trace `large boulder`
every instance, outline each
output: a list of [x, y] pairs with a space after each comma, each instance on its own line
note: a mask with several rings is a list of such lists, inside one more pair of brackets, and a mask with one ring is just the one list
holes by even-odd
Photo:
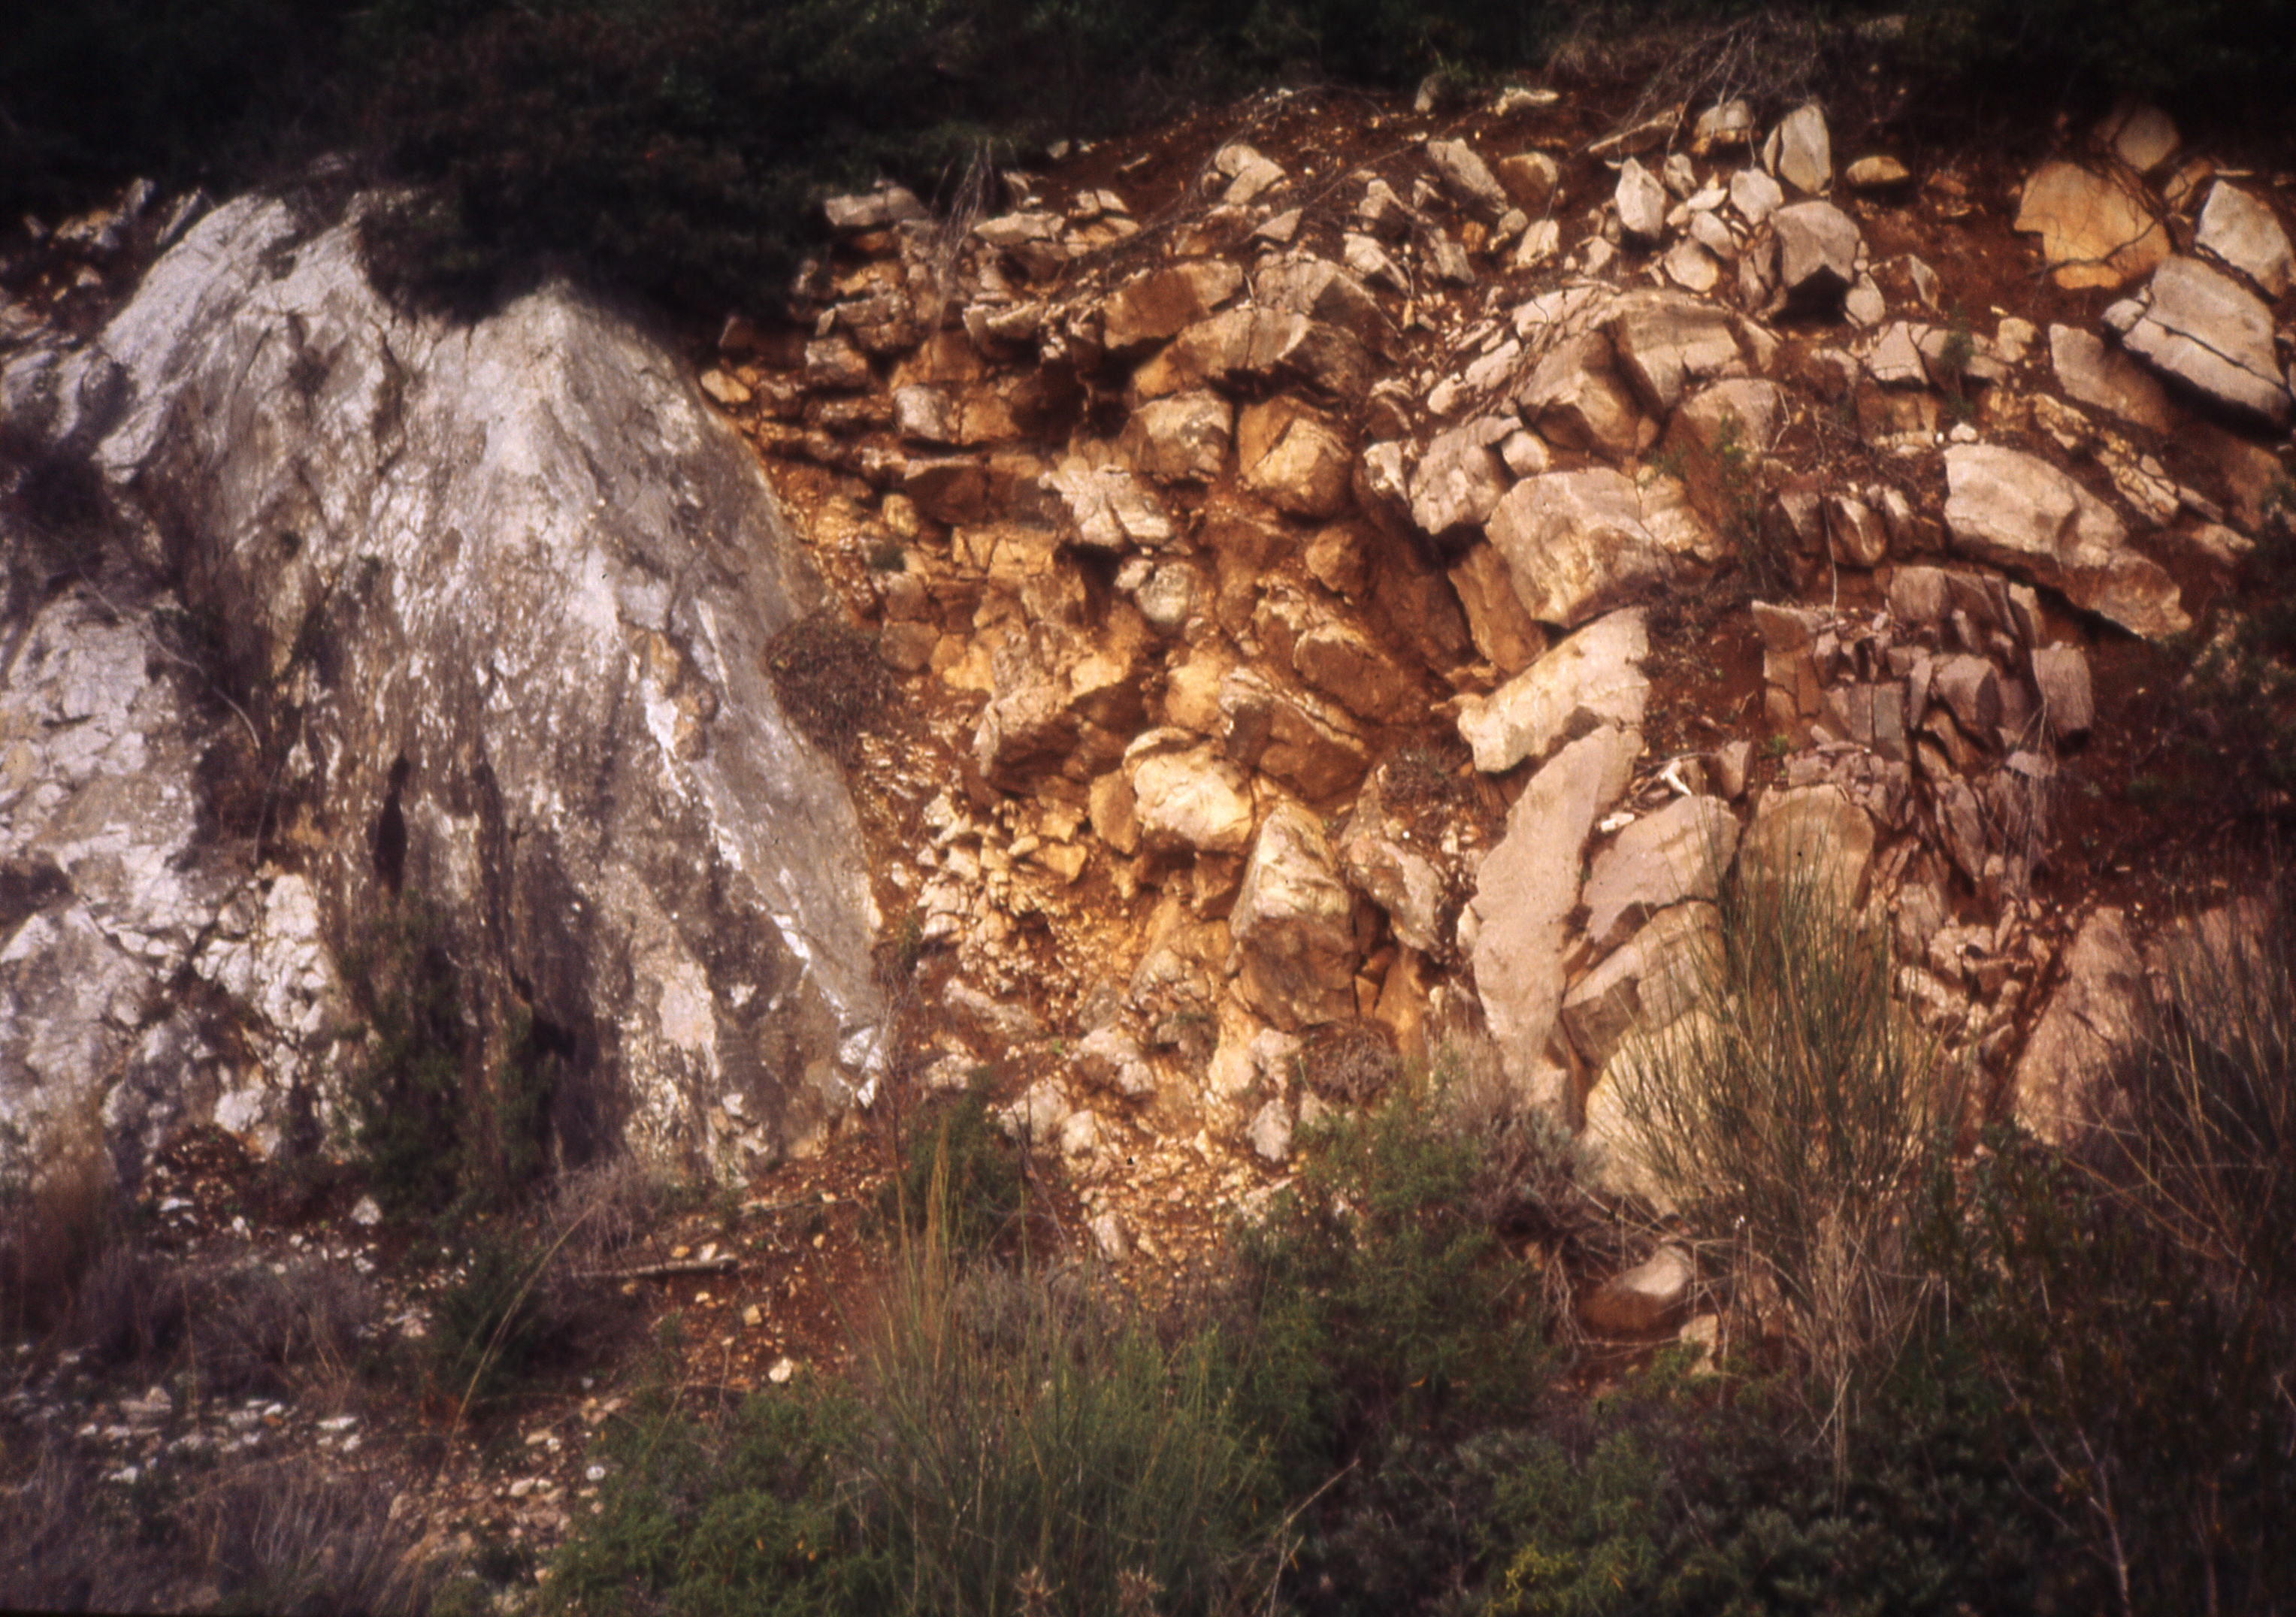
[[2117, 304], [2105, 314], [2128, 348], [2164, 373], [2225, 405], [2257, 416], [2275, 426], [2285, 426], [2292, 415], [2292, 396], [2276, 358], [2271, 311], [2262, 300], [2227, 274], [2192, 257], [2176, 257], [2160, 265], [2143, 298]]
[[1712, 304], [1682, 294], [1652, 290], [1629, 293], [1620, 298], [1610, 323], [1618, 369], [1630, 381], [1644, 404], [1653, 415], [1662, 417], [1675, 409], [1691, 386], [1746, 372], [1734, 314]]
[[1683, 797], [1631, 823], [1594, 860], [1584, 889], [1587, 935], [1598, 949], [1616, 946], [1649, 915], [1690, 898], [1713, 899], [1734, 856], [1741, 829], [1736, 819], [1719, 799], [1703, 795]]
[[2062, 324], [2051, 324], [2047, 333], [2053, 367], [2065, 393], [2076, 401], [2101, 409], [2130, 423], [2155, 432], [2167, 433], [2175, 425], [2170, 405], [2161, 384], [2144, 367], [2091, 332]]
[[2043, 258], [2059, 286], [2070, 289], [2120, 287], [2152, 270], [2172, 251], [2169, 234], [2137, 190], [2123, 182], [2070, 162], [2056, 160], [2046, 164], [2026, 181], [2013, 228], [2040, 236]]
[[1998, 445], [1979, 444], [1955, 445], [1946, 454], [1948, 493], [1945, 515], [1956, 550], [2060, 591], [2074, 604], [2099, 614], [2137, 634], [2159, 639], [2190, 627], [2174, 581], [2161, 567], [2128, 546], [2126, 527], [2112, 510], [2070, 477], [2036, 456]]
[[1721, 955], [1720, 922], [1714, 904], [1685, 902], [1662, 910], [1570, 990], [1560, 1008], [1561, 1025], [1589, 1067], [1600, 1071], [1631, 1033], [1659, 1033], [1694, 1005]]
[[1604, 727], [1567, 745], [1538, 772], [1509, 813], [1505, 835], [1481, 862], [1462, 936], [1469, 937], [1471, 975], [1509, 1080], [1533, 1085], [1545, 1065], [1564, 988], [1567, 920], [1578, 902], [1582, 852], [1595, 823], [1625, 790], [1641, 747], [1640, 732]]
[[1238, 992], [1248, 1006], [1287, 1032], [1353, 1017], [1356, 1009], [1353, 978], [1357, 955], [1353, 894], [1342, 879], [1319, 820], [1306, 809], [1286, 802], [1270, 812], [1255, 841], [1228, 924], [1234, 945], [1231, 963]]
[[1857, 280], [1862, 236], [1854, 219], [1829, 202], [1808, 201], [1779, 208], [1769, 220], [1775, 241], [1778, 285], [1791, 303], [1814, 307], [1837, 304]]
[[1716, 559], [1713, 536], [1690, 506], [1680, 484], [1661, 476], [1636, 479], [1606, 467], [1532, 477], [1515, 485], [1495, 510], [1485, 532], [1508, 566], [1523, 608], [1538, 621], [1571, 628], [1654, 591], [1674, 577], [1678, 558]]
[[1808, 903], [1823, 914], [1848, 914], [1856, 905], [1874, 852], [1875, 831], [1872, 818], [1838, 786], [1828, 784], [1766, 790], [1740, 842], [1738, 864], [1742, 875], [1765, 884], [1794, 904]]
[[[875, 918], [858, 821], [836, 764], [793, 727], [765, 669], [773, 637], [828, 600], [750, 455], [671, 355], [601, 305], [553, 283], [470, 325], [392, 308], [366, 279], [355, 219], [316, 231], [289, 204], [255, 197], [217, 209], [152, 268], [135, 298], [85, 347], [22, 357], [10, 431], [79, 465], [121, 537], [118, 565], [173, 581], [220, 641], [214, 677], [242, 707], [260, 754], [234, 769], [273, 788], [258, 881], [303, 880], [334, 959], [399, 906], [423, 913], [460, 984], [472, 1076], [504, 1056], [505, 1029], [529, 1025], [561, 1069], [549, 1113], [555, 1148], [573, 1161], [627, 1143], [655, 1161], [732, 1164], [808, 1142], [877, 1070], [884, 1016], [870, 959]], [[215, 1083], [267, 1090], [234, 1115], [286, 1116], [324, 1091], [341, 1051], [316, 1047], [291, 1074], [223, 1054]], [[198, 1089], [184, 1064], [164, 1080]]]

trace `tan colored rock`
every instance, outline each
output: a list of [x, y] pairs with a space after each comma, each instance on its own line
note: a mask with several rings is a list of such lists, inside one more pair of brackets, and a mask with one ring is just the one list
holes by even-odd
[[1601, 467], [1583, 471], [1550, 473], [1518, 483], [1500, 502], [1486, 529], [1489, 541], [1507, 562], [1524, 609], [1538, 622], [1573, 627], [1653, 590], [1673, 576], [1677, 557], [1714, 557], [1714, 537], [1689, 507], [1678, 483], [1654, 476], [1640, 485], [1618, 471]]
[[2087, 733], [2095, 723], [2095, 704], [2088, 660], [2079, 646], [2033, 649], [2030, 657], [2033, 680], [2049, 731], [2060, 739], [2075, 739]]
[[1589, 1295], [1583, 1306], [1583, 1318], [1589, 1329], [1609, 1335], [1647, 1335], [1672, 1329], [1688, 1312], [1695, 1281], [1695, 1269], [1687, 1253], [1677, 1246], [1663, 1246], [1643, 1263], [1608, 1280]]
[[1447, 940], [1441, 935], [1447, 883], [1433, 861], [1409, 844], [1402, 831], [1389, 821], [1377, 791], [1368, 784], [1341, 832], [1338, 852], [1341, 867], [1349, 883], [1389, 915], [1396, 937], [1408, 948], [1430, 954], [1442, 951]]
[[2070, 162], [2056, 160], [2046, 164], [2026, 182], [2014, 226], [2018, 232], [2040, 234], [2043, 257], [2058, 286], [2067, 288], [2118, 288], [2150, 272], [2170, 255], [2170, 238], [2138, 193], [2118, 180]]
[[1518, 394], [1518, 404], [1546, 436], [1562, 447], [1593, 451], [1620, 458], [1635, 453], [1643, 424], [1627, 388], [1613, 372], [1611, 344], [1600, 334], [1590, 333], [1563, 341], [1541, 360]]
[[1293, 399], [1280, 397], [1245, 408], [1237, 422], [1236, 443], [1242, 486], [1292, 515], [1328, 519], [1347, 508], [1353, 466], [1349, 446], [1324, 420]]
[[1481, 863], [1461, 939], [1468, 943], [1472, 978], [1507, 1075], [1517, 1083], [1530, 1083], [1543, 1068], [1562, 995], [1568, 918], [1578, 903], [1581, 853], [1595, 822], [1624, 792], [1641, 747], [1640, 732], [1600, 730], [1564, 747], [1538, 772], [1509, 813], [1505, 835]]
[[1669, 200], [1660, 180], [1633, 158], [1627, 159], [1621, 167], [1612, 197], [1621, 231], [1644, 245], [1655, 244], [1664, 238]]
[[1242, 271], [1222, 258], [1194, 259], [1135, 277], [1117, 288], [1103, 307], [1103, 342], [1110, 353], [1124, 354], [1171, 338], [1204, 319], [1237, 292], [1242, 283]]
[[[1255, 816], [1247, 775], [1204, 746], [1170, 751], [1171, 732], [1152, 732], [1135, 740], [1126, 753], [1125, 768], [1142, 842], [1152, 848], [1240, 853], [1250, 845]], [[1195, 738], [1182, 733], [1177, 739], [1191, 742]]]
[[1294, 788], [1311, 802], [1324, 802], [1353, 788], [1369, 769], [1369, 749], [1345, 717], [1315, 698], [1283, 690], [1254, 669], [1238, 668], [1222, 679], [1218, 698], [1228, 755], [1242, 766], [1255, 769]]
[[1788, 418], [1785, 395], [1776, 384], [1757, 377], [1717, 381], [1685, 399], [1674, 417], [1677, 425], [1709, 451], [1718, 450], [1726, 437], [1749, 454], [1765, 453], [1773, 447]]
[[1695, 298], [1655, 290], [1628, 293], [1619, 299], [1609, 323], [1618, 371], [1631, 383], [1641, 403], [1654, 415], [1663, 416], [1679, 404], [1687, 390], [1703, 383], [1745, 373], [1748, 366], [1738, 339], [1738, 319], [1728, 311]]
[[1119, 769], [1096, 777], [1089, 787], [1088, 811], [1093, 831], [1099, 839], [1118, 853], [1128, 855], [1137, 851], [1140, 845], [1141, 832], [1135, 797], [1128, 776]]
[[1763, 148], [1763, 165], [1779, 179], [1810, 196], [1821, 195], [1830, 187], [1833, 174], [1830, 134], [1821, 108], [1808, 102], [1787, 116], [1771, 133]]
[[1199, 391], [1149, 401], [1135, 411], [1119, 442], [1119, 447], [1141, 472], [1168, 480], [1208, 481], [1218, 477], [1225, 463], [1233, 431], [1233, 412], [1226, 399], [1208, 391]]
[[1480, 525], [1486, 521], [1513, 480], [1491, 445], [1506, 435], [1512, 424], [1487, 418], [1437, 435], [1419, 459], [1410, 476], [1410, 507], [1414, 521], [1429, 535], [1439, 535], [1453, 528]]
[[1778, 286], [1789, 302], [1812, 308], [1837, 303], [1857, 281], [1861, 235], [1854, 220], [1831, 203], [1808, 201], [1781, 208], [1769, 219], [1776, 247]]
[[1428, 159], [1435, 168], [1446, 190], [1468, 210], [1486, 219], [1495, 219], [1506, 211], [1510, 202], [1506, 192], [1478, 153], [1464, 141], [1430, 140], [1424, 149]]
[[2149, 174], [2161, 167], [2177, 151], [2181, 141], [2174, 122], [2157, 107], [2141, 104], [2117, 110], [2100, 126], [2097, 133], [2123, 163], [2140, 175]]
[[1597, 950], [1616, 948], [1650, 916], [1687, 899], [1713, 899], [1736, 853], [1741, 829], [1736, 819], [1718, 798], [1695, 795], [1681, 798], [1629, 825], [1593, 861], [1581, 898], [1587, 910], [1586, 935]]
[[1449, 571], [1449, 578], [1465, 612], [1477, 652], [1506, 677], [1522, 672], [1545, 651], [1547, 641], [1545, 631], [1531, 618], [1515, 592], [1509, 568], [1496, 548], [1486, 543], [1474, 545]]
[[1292, 667], [1305, 683], [1365, 720], [1379, 723], [1396, 723], [1423, 711], [1424, 699], [1411, 680], [1389, 655], [1358, 630], [1339, 622], [1324, 622], [1311, 628], [1293, 643]]
[[1707, 976], [1715, 967], [1721, 947], [1718, 915], [1714, 904], [1692, 901], [1661, 910], [1568, 992], [1559, 1009], [1560, 1024], [1582, 1058], [1598, 1071], [1636, 1029], [1655, 1034], [1695, 1005]]
[[2134, 633], [2156, 639], [2179, 633], [2191, 626], [2173, 580], [2157, 564], [2128, 547], [2126, 527], [2113, 512], [2068, 476], [2035, 456], [1997, 445], [1979, 444], [1955, 445], [1946, 454], [1948, 491], [1945, 517], [1956, 550], [2061, 592], [2075, 604], [2107, 617]]
[[2061, 387], [2075, 401], [2101, 409], [2130, 423], [2155, 432], [2168, 433], [2175, 423], [2169, 402], [2160, 382], [2141, 365], [2091, 332], [2060, 324], [2051, 324], [2047, 333], [2053, 366]]
[[1042, 478], [1043, 486], [1063, 501], [1074, 524], [1075, 542], [1084, 549], [1119, 552], [1135, 548], [1157, 549], [1170, 543], [1175, 535], [1171, 521], [1154, 495], [1123, 467], [1109, 464], [1095, 466], [1072, 456]]
[[1872, 818], [1835, 785], [1823, 785], [1788, 788], [1772, 788], [1763, 794], [1740, 843], [1739, 863], [1760, 879], [1779, 884], [1788, 892], [1806, 889], [1846, 915], [1855, 907], [1874, 851], [1875, 833]]
[[1461, 706], [1457, 730], [1472, 748], [1478, 769], [1500, 773], [1526, 760], [1544, 758], [1558, 746], [1602, 724], [1638, 731], [1646, 707], [1650, 684], [1639, 666], [1648, 654], [1645, 613], [1630, 608], [1597, 619], [1559, 643], [1488, 698], [1467, 698]]
[[1354, 896], [1342, 880], [1320, 822], [1312, 813], [1285, 802], [1271, 811], [1254, 842], [1229, 923], [1234, 948], [1230, 960], [1237, 992], [1246, 1004], [1279, 1028], [1289, 1031], [1354, 1017], [1357, 1009], [1353, 989], [1355, 964]]
[[1496, 176], [1514, 205], [1534, 215], [1546, 211], [1559, 183], [1560, 170], [1554, 159], [1544, 152], [1533, 150], [1502, 159], [1496, 167]]
[[1863, 191], [1886, 191], [1910, 184], [1913, 176], [1901, 161], [1891, 156], [1877, 154], [1860, 159], [1851, 164], [1844, 175], [1850, 187]]
[[2271, 208], [2241, 189], [2221, 180], [2213, 186], [2198, 219], [2195, 244], [2202, 250], [2245, 274], [2275, 300], [2284, 295], [2296, 277], [2296, 257], [2284, 227]]
[[2090, 1118], [2098, 1089], [2135, 1041], [2146, 996], [2143, 963], [2131, 941], [2122, 911], [2106, 906], [2087, 917], [2064, 958], [2062, 976], [2020, 1057], [2013, 1078], [2014, 1115], [2018, 1123], [2050, 1144], [2069, 1144]]

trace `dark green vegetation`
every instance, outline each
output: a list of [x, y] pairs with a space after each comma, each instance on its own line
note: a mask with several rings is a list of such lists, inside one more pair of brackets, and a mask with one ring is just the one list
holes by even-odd
[[[136, 174], [223, 191], [282, 176], [321, 151], [349, 154], [356, 174], [423, 183], [426, 194], [376, 227], [378, 262], [409, 290], [469, 304], [555, 263], [706, 310], [769, 306], [805, 241], [816, 198], [890, 172], [928, 194], [954, 192], [970, 154], [989, 141], [1017, 156], [1052, 138], [1103, 136], [1185, 105], [1280, 82], [1406, 87], [1431, 72], [1464, 84], [1561, 63], [1596, 77], [1724, 57], [1715, 34], [1733, 28], [1784, 83], [1854, 89], [1878, 53], [1917, 83], [1913, 104], [1943, 118], [1986, 109], [2038, 118], [2063, 102], [2152, 94], [2194, 126], [2249, 121], [2271, 133], [2296, 55], [2296, 12], [2288, 0], [1939, 0], [1907, 6], [1863, 0], [1760, 5], [1747, 0], [1266, 0], [1136, 5], [1114, 0], [96, 0], [27, 8], [0, 53], [0, 218], [83, 208]], [[1855, 31], [1884, 12], [1908, 16], [1902, 33]]]
[[[2061, 1151], [2005, 1130], [1956, 1156], [1935, 1126], [1959, 1101], [1952, 1070], [1889, 1007], [1887, 961], [1816, 886], [1754, 876], [1726, 892], [1703, 1033], [1643, 1049], [1648, 1172], [1681, 1206], [1666, 1237], [1693, 1245], [1721, 1347], [1628, 1352], [1578, 1335], [1572, 1291], [1644, 1251], [1655, 1230], [1594, 1186], [1574, 1147], [1463, 1053], [1398, 1082], [1382, 1104], [1303, 1130], [1301, 1172], [1234, 1241], [1210, 1283], [1152, 1312], [1076, 1268], [955, 1248], [947, 1237], [951, 1150], [926, 1130], [925, 1217], [891, 1230], [890, 1275], [848, 1377], [719, 1404], [662, 1393], [621, 1423], [603, 1510], [562, 1556], [546, 1598], [576, 1612], [1525, 1613], [2279, 1612], [2296, 1580], [2296, 1545], [2276, 1529], [2296, 1498], [2296, 1292], [2284, 1235], [2296, 1179], [2296, 941], [2281, 910], [2188, 918], [2166, 952], [2167, 993], [2082, 1138]], [[1698, 1078], [1716, 1106], [1667, 1111], [1667, 1066]], [[1777, 1058], [1767, 1074], [1732, 1071], [1757, 1039]], [[1819, 1148], [1784, 1153], [1789, 1129]]]

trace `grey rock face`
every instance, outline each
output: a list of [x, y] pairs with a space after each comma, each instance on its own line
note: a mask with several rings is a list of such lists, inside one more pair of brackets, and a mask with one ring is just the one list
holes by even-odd
[[2284, 228], [2269, 208], [2240, 188], [2220, 182], [2213, 186], [2197, 222], [2196, 246], [2248, 275], [2271, 297], [2284, 296], [2296, 274], [2296, 257]]
[[2063, 592], [2076, 605], [2097, 612], [2138, 634], [2161, 638], [2190, 626], [2175, 583], [2163, 568], [2128, 546], [2126, 527], [2109, 507], [2062, 471], [2032, 455], [1995, 445], [1955, 445], [1946, 455], [1948, 492], [1945, 515], [1956, 549]]
[[2252, 413], [2275, 425], [2285, 425], [2292, 413], [2291, 396], [2276, 361], [2271, 312], [2261, 300], [2227, 275], [2193, 258], [2175, 257], [2162, 264], [2149, 286], [2144, 302], [2116, 305], [2105, 316], [2122, 331], [2125, 346], [2157, 369], [2227, 405]]
[[[804, 1145], [874, 1071], [882, 1013], [869, 969], [874, 916], [857, 818], [835, 765], [792, 731], [762, 669], [767, 640], [825, 599], [751, 458], [666, 353], [596, 306], [553, 287], [467, 328], [398, 313], [367, 282], [349, 223], [311, 234], [283, 205], [250, 198], [213, 213], [153, 267], [137, 295], [93, 342], [57, 362], [10, 367], [11, 425], [91, 467], [144, 574], [179, 581], [188, 605], [214, 623], [261, 739], [299, 869], [266, 878], [308, 882], [318, 932], [339, 951], [398, 894], [429, 904], [481, 1031], [529, 1011], [565, 1057], [553, 1120], [570, 1156], [627, 1144], [654, 1159], [733, 1162]], [[258, 1000], [324, 958], [298, 946], [276, 963], [254, 951], [240, 969]], [[143, 814], [135, 834], [165, 845], [165, 803]]]

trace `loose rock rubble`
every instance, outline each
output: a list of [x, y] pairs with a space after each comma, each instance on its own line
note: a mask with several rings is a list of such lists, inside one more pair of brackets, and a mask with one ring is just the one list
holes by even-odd
[[[1990, 227], [2064, 287], [2132, 293], [2079, 324], [2058, 303], [1973, 327], [1938, 266], [1896, 243], [1980, 216], [1965, 178], [1866, 150], [1839, 176], [1825, 110], [1805, 105], [1765, 129], [1743, 103], [1680, 111], [1606, 134], [1560, 98], [1450, 119], [1381, 116], [1342, 153], [1311, 105], [1276, 99], [1148, 203], [1101, 167], [1028, 179], [1009, 214], [973, 224], [853, 223], [800, 290], [817, 331], [880, 330], [865, 388], [786, 358], [738, 367], [741, 385], [783, 406], [729, 405], [788, 486], [816, 490], [815, 549], [934, 718], [946, 756], [907, 759], [890, 789], [930, 797], [927, 845], [903, 853], [890, 881], [958, 974], [1079, 1044], [1012, 1115], [1079, 1160], [1103, 1249], [1139, 1261], [1158, 1212], [1104, 1169], [1183, 1154], [1216, 1184], [1243, 1184], [1286, 1162], [1303, 1086], [1266, 1042], [1361, 1023], [1412, 1055], [1448, 1036], [1489, 1036], [1512, 1081], [1599, 1133], [1603, 1070], [1629, 1031], [1675, 1015], [1732, 860], [1814, 858], [1847, 900], [1892, 916], [1907, 1001], [2007, 1089], [2040, 1090], [2026, 1069], [2079, 1063], [2069, 1036], [2024, 1037], [2058, 947], [2031, 891], [2048, 856], [2068, 766], [2098, 724], [2094, 653], [2122, 634], [2164, 641], [2194, 626], [2191, 558], [2241, 538], [2259, 474], [2238, 435], [2195, 417], [2220, 405], [2267, 428], [2287, 421], [2284, 229], [2262, 187], [2177, 182], [2175, 130], [2153, 112], [2093, 133], [2030, 174]], [[1737, 721], [1691, 752], [1644, 750], [1669, 698], [1652, 676], [1652, 608], [1736, 573], [1784, 586], [1750, 609], [1761, 668]], [[2187, 433], [2232, 448], [2169, 455]]]

